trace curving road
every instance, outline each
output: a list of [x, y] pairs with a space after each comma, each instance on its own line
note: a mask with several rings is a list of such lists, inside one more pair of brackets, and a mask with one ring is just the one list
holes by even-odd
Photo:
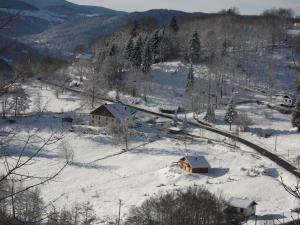
[[[194, 122], [189, 121], [188, 124], [204, 129], [235, 140], [251, 148], [259, 153], [264, 156], [268, 158], [298, 178], [300, 178], [300, 171], [294, 166], [288, 162], [264, 148], [250, 141], [226, 131], [212, 127], [207, 124]], [[156, 112], [146, 109], [132, 105], [122, 103], [127, 106], [143, 112], [147, 113], [161, 117], [171, 119], [173, 119], [173, 116], [168, 115], [161, 113]], [[183, 122], [182, 120], [178, 119], [178, 121]]]
[[[266, 157], [280, 166], [298, 178], [300, 178], [300, 171], [294, 166], [285, 160], [274, 154], [267, 149], [264, 148], [244, 138], [235, 135], [229, 132], [209, 126], [209, 125], [200, 121], [198, 123], [196, 122], [189, 121], [188, 124], [204, 129], [235, 140], [249, 147]], [[132, 108], [142, 112], [165, 118], [171, 119], [175, 118], [173, 116], [157, 112], [134, 105], [122, 103], [124, 105]], [[79, 93], [82, 93], [82, 91], [67, 87], [62, 87], [61, 85], [61, 88], [65, 88], [67, 90]], [[111, 102], [115, 102], [114, 100], [97, 96], [97, 99], [106, 101]], [[178, 120], [178, 121], [183, 122], [183, 120], [179, 119]]]

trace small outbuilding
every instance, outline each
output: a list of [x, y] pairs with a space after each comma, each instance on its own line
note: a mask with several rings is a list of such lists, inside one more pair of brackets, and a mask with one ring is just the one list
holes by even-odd
[[179, 162], [180, 164], [180, 168], [188, 172], [193, 173], [208, 173], [210, 166], [208, 162], [204, 156], [186, 156], [182, 158], [181, 158]]
[[246, 217], [248, 217], [255, 216], [256, 212], [256, 208], [257, 204], [255, 201], [247, 200], [249, 199], [235, 198], [231, 198], [228, 203], [229, 203], [229, 207], [236, 211], [237, 213], [241, 213], [242, 214]]
[[286, 93], [282, 93], [284, 94], [278, 94], [276, 95], [276, 99], [277, 103], [281, 106], [288, 107], [292, 107], [294, 106], [296, 101], [296, 97], [294, 95]]
[[112, 125], [116, 125], [120, 123], [125, 121], [129, 123], [133, 123], [133, 112], [129, 107], [125, 106], [120, 103], [115, 103], [113, 104], [104, 104], [99, 107], [90, 113], [90, 125], [93, 126], [103, 127]]
[[161, 113], [170, 114], [175, 114], [183, 110], [179, 107], [177, 106], [161, 106], [159, 109]]

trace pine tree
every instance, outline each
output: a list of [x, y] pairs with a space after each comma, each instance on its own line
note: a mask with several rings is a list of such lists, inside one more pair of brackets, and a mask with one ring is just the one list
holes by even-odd
[[178, 32], [179, 28], [177, 22], [176, 16], [174, 16], [171, 21], [169, 25], [169, 26], [176, 34]]
[[149, 73], [151, 69], [152, 59], [151, 51], [150, 49], [149, 42], [147, 42], [146, 46], [144, 48], [142, 58], [142, 72], [145, 74]]
[[116, 95], [115, 100], [116, 102], [120, 102], [120, 97], [119, 90], [116, 90]]
[[207, 109], [206, 116], [205, 114], [204, 120], [211, 123], [215, 122], [215, 114], [214, 107], [210, 105], [209, 105]]
[[143, 46], [143, 42], [141, 37], [139, 37], [134, 47], [132, 57], [133, 66], [137, 68], [140, 68], [142, 61], [142, 54]]
[[230, 125], [230, 129], [231, 131], [231, 127], [235, 120], [237, 116], [237, 113], [235, 109], [235, 106], [234, 95], [230, 100], [227, 106], [226, 111], [225, 117], [224, 119], [225, 123]]
[[189, 72], [187, 78], [186, 88], [186, 92], [188, 92], [192, 90], [194, 86], [194, 75], [193, 66], [192, 64], [189, 70]]
[[201, 46], [198, 33], [196, 32], [194, 32], [190, 41], [189, 57], [191, 62], [195, 63], [199, 61], [200, 57], [200, 52]]
[[292, 123], [293, 127], [297, 127], [299, 132], [300, 132], [300, 96], [299, 96], [297, 101], [296, 104], [295, 108], [293, 112], [292, 119]]
[[134, 47], [134, 43], [132, 38], [130, 38], [127, 43], [124, 53], [124, 55], [125, 59], [126, 59], [131, 62], [132, 62], [132, 58]]
[[113, 44], [112, 44], [109, 49], [108, 52], [107, 56], [111, 57], [112, 56], [116, 55], [117, 51], [117, 49], [115, 45]]
[[132, 26], [131, 31], [130, 29], [130, 33], [132, 37], [136, 37], [137, 35], [139, 26], [138, 21], [134, 20]]
[[155, 61], [156, 57], [159, 53], [159, 47], [161, 42], [161, 38], [159, 34], [159, 30], [157, 30], [153, 32], [149, 40], [149, 46], [151, 53], [152, 57], [152, 61], [156, 62]]

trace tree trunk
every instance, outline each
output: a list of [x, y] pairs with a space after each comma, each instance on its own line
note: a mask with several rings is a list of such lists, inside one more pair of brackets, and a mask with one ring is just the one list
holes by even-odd
[[15, 110], [14, 114], [16, 118], [17, 114], [18, 102], [17, 98], [16, 97], [15, 102], [15, 109], [14, 112]]
[[92, 108], [94, 108], [95, 94], [95, 89], [93, 86], [92, 95]]

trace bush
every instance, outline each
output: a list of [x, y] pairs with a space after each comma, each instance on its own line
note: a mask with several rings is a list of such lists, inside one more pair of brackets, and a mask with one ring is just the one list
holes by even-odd
[[235, 224], [240, 224], [240, 221], [235, 213], [229, 210], [225, 202], [212, 194], [206, 189], [202, 187], [191, 187], [187, 189], [173, 192], [169, 192], [162, 195], [157, 195], [145, 201], [141, 206], [131, 209], [130, 213], [124, 225], [183, 225], [181, 224], [190, 225], [211, 225], [232, 224], [233, 220]]

